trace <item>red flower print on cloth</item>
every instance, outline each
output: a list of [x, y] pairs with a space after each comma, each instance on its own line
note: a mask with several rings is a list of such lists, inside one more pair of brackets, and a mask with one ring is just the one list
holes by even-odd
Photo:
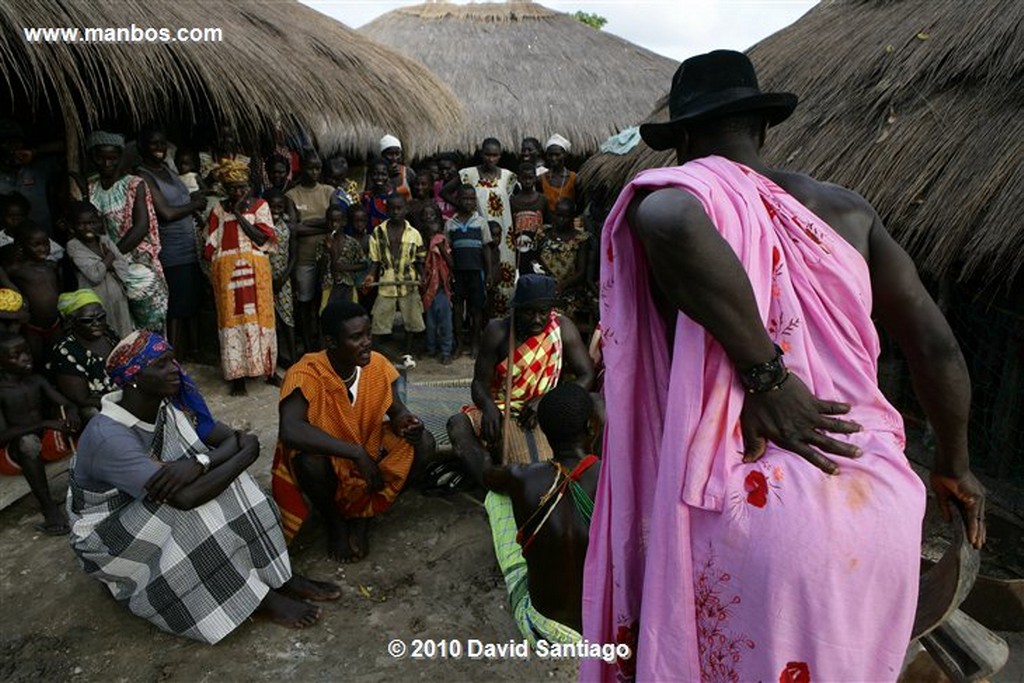
[[780, 485], [784, 479], [784, 472], [781, 465], [773, 465], [763, 460], [758, 462], [762, 470], [754, 470], [748, 473], [744, 480], [744, 487], [747, 503], [758, 508], [766, 508], [769, 492], [781, 501], [781, 496], [774, 490], [782, 487]]
[[494, 192], [489, 193], [487, 202], [488, 206], [488, 215], [494, 217], [502, 217], [504, 210], [504, 203], [500, 195], [501, 194]]
[[616, 645], [628, 645], [631, 654], [628, 658], [618, 657], [616, 661], [617, 673], [617, 679], [622, 683], [629, 683], [635, 680], [636, 670], [636, 653], [639, 634], [639, 624], [637, 619], [628, 624], [628, 617], [623, 616], [619, 618], [620, 623], [616, 635]]
[[779, 683], [811, 683], [811, 678], [808, 665], [804, 662], [788, 662], [780, 674]]
[[733, 635], [728, 628], [734, 605], [741, 604], [740, 595], [727, 596], [725, 592], [731, 579], [730, 574], [721, 571], [715, 567], [715, 559], [712, 555], [704, 564], [697, 577], [695, 587], [698, 650], [700, 658], [702, 682], [736, 682], [740, 680], [737, 666], [742, 660], [744, 651], [755, 647], [754, 641], [744, 635]]
[[747, 493], [747, 502], [755, 507], [762, 508], [766, 506], [768, 493], [768, 485], [767, 480], [762, 472], [756, 470], [749, 473], [744, 480], [744, 488]]

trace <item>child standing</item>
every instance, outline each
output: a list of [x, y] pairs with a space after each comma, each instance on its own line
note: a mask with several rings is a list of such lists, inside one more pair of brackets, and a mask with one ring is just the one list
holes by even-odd
[[67, 245], [67, 252], [76, 268], [79, 289], [92, 289], [101, 300], [108, 323], [120, 340], [134, 329], [127, 297], [117, 273], [128, 269], [128, 262], [108, 236], [102, 233], [102, 222], [98, 209], [89, 202], [79, 201], [72, 204], [68, 212], [69, 226], [72, 236]]
[[[0, 194], [0, 248], [12, 244], [15, 240], [15, 236], [23, 224], [31, 223], [28, 219], [31, 207], [29, 201], [17, 191], [6, 195]], [[63, 248], [54, 240], [49, 239], [50, 249], [48, 260], [59, 264], [65, 252]]]
[[429, 171], [424, 170], [416, 175], [411, 188], [412, 198], [407, 203], [407, 214], [409, 222], [419, 231], [425, 243], [429, 241], [431, 234], [426, 232], [421, 223], [422, 210], [428, 205], [434, 206], [433, 191], [433, 178]]
[[288, 219], [288, 200], [279, 189], [274, 188], [263, 193], [271, 213], [276, 240], [276, 249], [269, 254], [272, 272], [276, 326], [279, 339], [279, 347], [283, 352], [278, 354], [278, 365], [286, 369], [296, 360], [295, 325], [292, 277], [295, 269], [297, 236]]
[[424, 257], [423, 241], [419, 233], [405, 220], [406, 200], [400, 193], [392, 193], [388, 198], [387, 207], [390, 218], [375, 229], [370, 244], [371, 269], [363, 284], [368, 287], [379, 276], [378, 296], [372, 311], [372, 334], [378, 337], [391, 334], [396, 307], [400, 310], [405, 330], [406, 346], [405, 354], [411, 359], [412, 335], [424, 331], [423, 310], [418, 288], [421, 281]]
[[[33, 361], [26, 339], [21, 336], [8, 334], [0, 337], [0, 414], [2, 421], [0, 428], [0, 447], [5, 448], [8, 456], [19, 467], [39, 505], [45, 521], [35, 528], [48, 535], [67, 535], [69, 529], [60, 508], [50, 495], [43, 458], [49, 456], [52, 460], [56, 449], [52, 435], [43, 432], [57, 432], [70, 433], [77, 430], [81, 423], [75, 405], [54, 389], [47, 380], [38, 374], [33, 374]], [[63, 407], [66, 416], [64, 420], [44, 419], [44, 406], [47, 402]]]
[[477, 212], [477, 197], [473, 185], [463, 184], [455, 195], [457, 214], [447, 221], [445, 232], [453, 250], [455, 327], [460, 351], [467, 349], [463, 335], [463, 318], [468, 315], [470, 330], [470, 353], [475, 358], [479, 348], [479, 340], [482, 327], [485, 302], [485, 282], [489, 278], [493, 264], [490, 246], [492, 239], [486, 222]]
[[33, 359], [33, 366], [37, 372], [41, 372], [52, 348], [61, 332], [57, 301], [60, 291], [57, 265], [48, 259], [50, 252], [50, 240], [41, 226], [26, 222], [21, 225], [15, 235], [15, 242], [6, 249], [12, 249], [12, 259], [9, 264], [5, 264], [7, 274], [12, 282], [21, 292], [27, 301], [29, 317], [23, 328]]
[[368, 230], [369, 220], [368, 214], [361, 204], [356, 204], [349, 208], [347, 233], [353, 237], [359, 244], [363, 254], [367, 256], [363, 270], [356, 272], [353, 277], [358, 286], [358, 303], [368, 311], [371, 311], [376, 298], [376, 288], [365, 286], [364, 282], [371, 269], [371, 264], [368, 257], [371, 235]]
[[519, 166], [518, 179], [521, 190], [510, 199], [513, 222], [512, 235], [517, 250], [518, 274], [540, 274], [544, 271], [538, 269], [537, 247], [542, 236], [547, 214], [547, 198], [536, 189], [537, 179], [536, 168], [533, 161], [524, 161]]
[[[430, 206], [437, 214], [437, 218], [424, 225], [429, 239], [424, 269], [423, 298], [423, 306], [425, 313], [426, 337], [426, 352], [431, 356], [441, 355], [440, 361], [442, 365], [448, 365], [452, 363], [453, 337], [451, 301], [451, 272], [453, 263], [451, 249], [439, 219], [440, 215], [437, 206]], [[423, 211], [423, 217], [426, 218], [427, 211]]]
[[355, 288], [357, 283], [363, 281], [355, 279], [359, 273], [365, 278], [368, 264], [366, 253], [357, 239], [345, 233], [346, 221], [346, 213], [333, 206], [328, 212], [327, 222], [332, 231], [326, 244], [327, 273], [330, 279], [330, 295], [324, 305], [334, 301], [345, 301], [354, 302], [356, 298]]
[[360, 203], [367, 213], [371, 233], [379, 225], [388, 219], [387, 201], [391, 192], [389, 186], [388, 163], [383, 159], [375, 159], [369, 164], [367, 174], [367, 182], [368, 188], [361, 194]]

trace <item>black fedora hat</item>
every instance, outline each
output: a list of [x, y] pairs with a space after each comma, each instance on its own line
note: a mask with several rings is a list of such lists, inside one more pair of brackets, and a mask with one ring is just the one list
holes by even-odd
[[795, 109], [798, 99], [796, 95], [789, 93], [764, 93], [760, 90], [753, 65], [744, 53], [728, 50], [718, 50], [687, 59], [680, 66], [674, 75], [669, 97], [669, 121], [665, 123], [648, 123], [640, 126], [640, 133], [645, 143], [655, 150], [670, 149], [678, 143], [680, 127], [686, 123], [704, 121], [734, 114], [756, 111], [764, 112], [769, 125], [775, 125], [786, 119]]

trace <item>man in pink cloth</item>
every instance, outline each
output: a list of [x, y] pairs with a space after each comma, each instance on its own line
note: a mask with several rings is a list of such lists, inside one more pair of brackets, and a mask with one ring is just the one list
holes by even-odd
[[970, 388], [962, 356], [948, 326], [924, 289], [908, 256], [888, 235], [870, 204], [849, 190], [767, 167], [758, 155], [768, 127], [783, 121], [797, 105], [794, 94], [760, 92], [753, 67], [741, 52], [718, 51], [686, 60], [673, 78], [669, 123], [641, 126], [642, 139], [655, 149], [675, 148], [681, 166], [643, 172], [622, 192], [606, 223], [602, 248], [601, 313], [609, 406], [603, 464], [584, 578], [583, 635], [590, 642], [630, 644], [636, 656], [611, 663], [585, 659], [581, 679], [616, 681], [895, 681], [910, 637], [917, 597], [924, 487], [907, 463], [902, 419], [876, 385], [879, 342], [872, 317], [890, 333], [907, 356], [917, 394], [936, 431], [938, 449], [932, 485], [947, 516], [953, 500], [962, 505], [973, 545], [984, 543], [984, 490], [969, 470], [966, 435]]

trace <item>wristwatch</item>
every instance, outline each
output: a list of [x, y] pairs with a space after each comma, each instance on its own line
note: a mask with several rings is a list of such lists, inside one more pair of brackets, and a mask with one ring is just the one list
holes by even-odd
[[211, 465], [211, 461], [208, 455], [204, 453], [195, 453], [194, 457], [197, 462], [202, 466], [203, 470], [203, 474], [207, 473]]
[[783, 351], [779, 346], [775, 345], [776, 354], [773, 359], [764, 363], [757, 364], [745, 370], [739, 372], [739, 379], [744, 388], [748, 393], [757, 394], [779, 389], [789, 376], [789, 372], [782, 359]]

